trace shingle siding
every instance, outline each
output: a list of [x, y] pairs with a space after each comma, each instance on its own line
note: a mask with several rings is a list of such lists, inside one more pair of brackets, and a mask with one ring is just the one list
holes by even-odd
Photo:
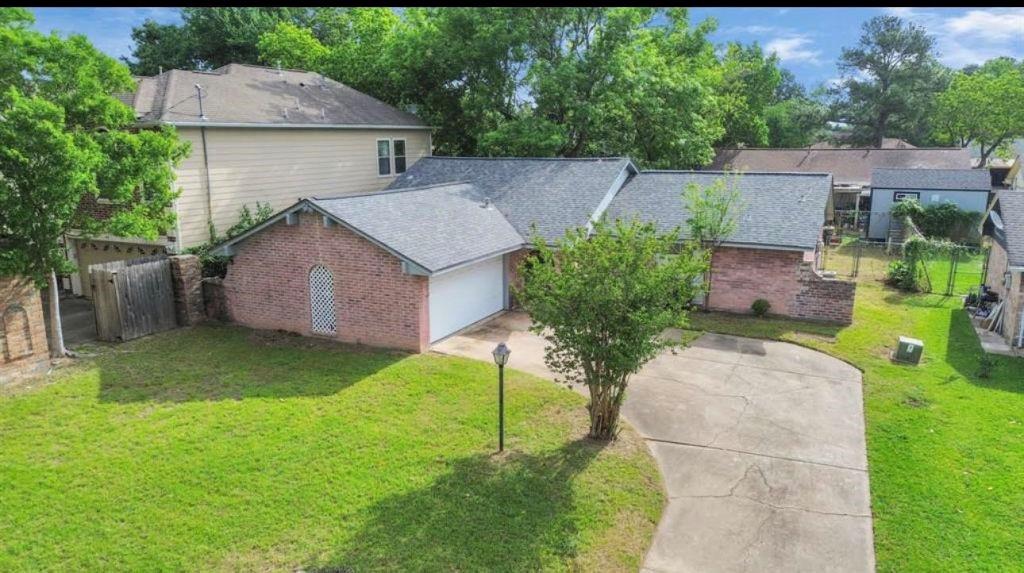
[[871, 184], [874, 189], [938, 190], [957, 191], [991, 191], [991, 178], [988, 169], [887, 169], [879, 168], [873, 170]]
[[523, 239], [496, 208], [485, 201], [485, 196], [471, 184], [453, 184], [398, 191], [390, 191], [344, 198], [313, 200], [314, 204], [398, 252], [432, 273], [466, 262], [515, 249], [523, 243]]
[[[240, 64], [230, 64], [209, 72], [170, 70], [158, 76], [137, 78], [138, 88], [132, 99], [140, 121], [178, 124], [199, 122], [220, 123], [299, 125], [411, 126], [426, 127], [415, 115], [398, 109], [357, 90], [316, 73], [294, 70], [283, 70]], [[196, 84], [202, 87], [202, 119]]]
[[585, 159], [534, 159], [429, 157], [423, 160], [394, 182], [390, 188], [397, 189], [456, 182], [469, 182], [491, 199], [520, 235], [527, 239], [536, 230], [545, 240], [553, 241], [563, 236], [567, 229], [586, 226], [613, 186], [620, 174], [631, 165], [628, 159], [620, 158]]
[[[736, 231], [727, 239], [726, 243], [782, 247], [810, 250], [815, 249], [820, 238], [831, 189], [831, 177], [826, 174], [790, 174], [758, 173], [735, 176], [741, 196]], [[679, 227], [685, 237], [688, 216], [683, 199], [684, 190], [691, 184], [708, 186], [728, 175], [719, 172], [668, 171], [642, 172], [628, 182], [618, 194], [608, 210], [607, 217], [627, 220], [635, 217], [656, 222], [661, 231], [665, 232]]]

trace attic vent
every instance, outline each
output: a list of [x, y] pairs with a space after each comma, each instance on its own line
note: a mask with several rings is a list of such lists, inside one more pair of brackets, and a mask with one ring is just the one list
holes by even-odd
[[486, 197], [481, 205], [482, 208], [487, 209], [491, 209], [492, 207], [492, 203], [489, 197]]

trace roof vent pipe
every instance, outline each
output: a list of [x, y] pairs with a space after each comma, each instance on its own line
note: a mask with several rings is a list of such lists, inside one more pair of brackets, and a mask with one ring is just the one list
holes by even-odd
[[205, 115], [203, 107], [203, 98], [202, 89], [198, 82], [195, 86], [197, 92], [197, 96], [199, 109], [199, 115], [201, 120], [205, 121], [208, 119]]

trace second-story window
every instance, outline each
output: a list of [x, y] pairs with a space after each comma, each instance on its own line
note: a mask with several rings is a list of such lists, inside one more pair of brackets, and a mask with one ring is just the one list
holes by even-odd
[[391, 175], [391, 144], [390, 140], [377, 140], [378, 175], [383, 176]]
[[406, 172], [406, 141], [403, 139], [393, 139], [394, 153], [394, 170], [396, 174], [400, 174]]

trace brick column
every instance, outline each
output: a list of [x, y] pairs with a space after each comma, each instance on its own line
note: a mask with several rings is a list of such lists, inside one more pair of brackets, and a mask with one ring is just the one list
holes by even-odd
[[188, 326], [196, 324], [204, 320], [205, 314], [202, 287], [201, 265], [197, 256], [193, 255], [178, 255], [170, 257], [176, 316], [179, 326]]

